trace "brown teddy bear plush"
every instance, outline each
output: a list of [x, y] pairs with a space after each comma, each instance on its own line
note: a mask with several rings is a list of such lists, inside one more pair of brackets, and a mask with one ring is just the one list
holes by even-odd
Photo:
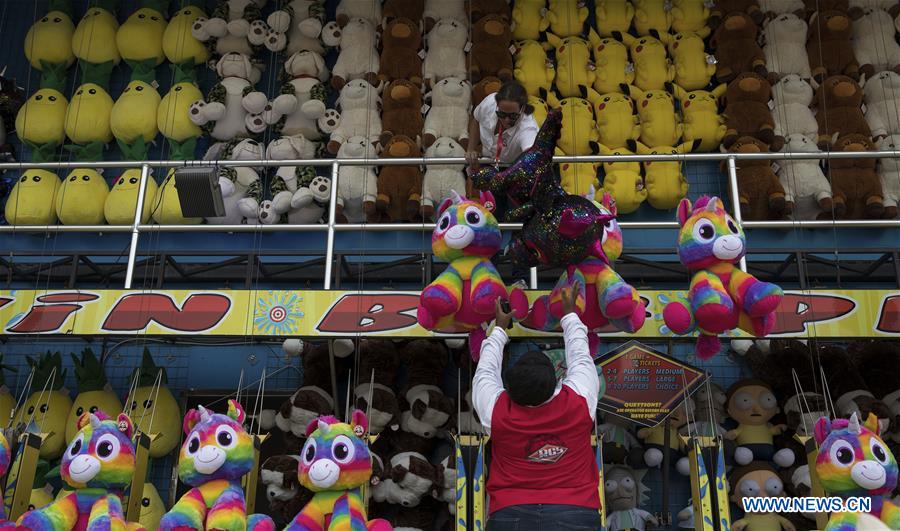
[[420, 139], [424, 122], [422, 115], [423, 98], [419, 86], [411, 81], [403, 79], [398, 79], [391, 82], [385, 89], [382, 95], [382, 133], [380, 137], [380, 144], [385, 146], [394, 135], [404, 135], [413, 139], [418, 143]]
[[771, 97], [771, 87], [767, 79], [755, 73], [746, 72], [739, 75], [729, 83], [726, 93], [726, 104], [725, 113], [727, 130], [723, 140], [723, 145], [726, 149], [741, 136], [752, 136], [769, 145], [772, 151], [780, 151], [785, 139], [774, 134], [774, 121], [769, 108], [768, 103]]
[[472, 102], [473, 108], [478, 106], [487, 95], [498, 92], [503, 82], [498, 78], [494, 76], [489, 76], [484, 78], [473, 86], [472, 91]]
[[420, 86], [422, 82], [422, 58], [418, 55], [422, 45], [421, 31], [418, 25], [410, 19], [401, 17], [395, 19], [388, 23], [383, 33], [383, 46], [380, 58], [379, 80], [383, 82], [389, 82], [396, 79], [406, 79]]
[[496, 15], [500, 17], [508, 23], [511, 19], [511, 12], [508, 0], [470, 0], [470, 13], [472, 23], [475, 23], [484, 17], [490, 15]]
[[415, 21], [421, 20], [423, 16], [425, 0], [387, 0], [382, 9], [382, 16], [385, 22], [389, 23], [395, 19], [403, 17]]
[[[368, 220], [372, 222], [386, 222], [421, 221], [420, 209], [423, 186], [423, 173], [420, 167], [415, 165], [391, 165], [383, 166], [378, 177], [376, 211], [377, 220]], [[384, 158], [399, 158], [422, 157], [422, 150], [416, 142], [407, 136], [403, 135], [395, 135], [384, 146], [380, 156]]]
[[[883, 194], [880, 179], [876, 171], [877, 160], [873, 158], [863, 159], [834, 159], [829, 162], [829, 171], [832, 187], [835, 219], [881, 219], [884, 213]], [[874, 151], [875, 147], [870, 138], [860, 134], [850, 134], [839, 137], [832, 148], [836, 151]]]
[[[770, 160], [760, 159], [738, 161], [737, 170], [737, 176], [741, 214], [743, 219], [754, 221], [783, 219], [787, 213], [785, 191], [772, 168]], [[761, 153], [769, 151], [769, 146], [754, 137], [746, 136], [740, 138], [731, 145], [729, 151], [735, 153]]]
[[715, 28], [719, 25], [723, 18], [732, 13], [743, 13], [749, 15], [755, 24], [762, 24], [764, 18], [764, 14], [760, 7], [758, 0], [716, 0], [710, 12], [708, 24], [711, 28]]
[[513, 74], [513, 60], [509, 49], [512, 37], [509, 24], [499, 15], [487, 15], [479, 20], [473, 26], [473, 43], [469, 59], [470, 61], [469, 68], [471, 80], [476, 83], [486, 76], [495, 76], [505, 81], [511, 79]]
[[755, 72], [765, 78], [767, 74], [765, 55], [758, 43], [758, 28], [753, 20], [745, 13], [737, 12], [728, 14], [716, 31], [710, 43], [715, 52], [716, 63], [716, 78], [721, 82], [727, 83], [743, 72]]
[[397, 396], [393, 388], [397, 371], [399, 367], [399, 355], [392, 341], [379, 339], [361, 341], [359, 355], [358, 384], [354, 390], [357, 408], [365, 412], [369, 421], [369, 432], [375, 436], [387, 428], [394, 431], [399, 430], [400, 412]]
[[864, 94], [859, 85], [848, 76], [836, 75], [828, 78], [817, 89], [813, 103], [819, 110], [816, 117], [819, 128], [819, 147], [824, 150], [828, 148], [829, 143], [837, 137], [849, 134], [858, 134], [871, 137], [871, 131], [861, 108]]
[[810, 20], [809, 27], [809, 37], [807, 43], [807, 50], [812, 76], [819, 83], [829, 76], [843, 74], [858, 80], [859, 70], [859, 65], [854, 55], [853, 48], [851, 41], [852, 33], [851, 19], [845, 11], [828, 10], [815, 13]]

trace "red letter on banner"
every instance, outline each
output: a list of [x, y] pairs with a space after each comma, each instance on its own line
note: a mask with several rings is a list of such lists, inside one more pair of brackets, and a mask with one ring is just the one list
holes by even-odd
[[848, 314], [855, 308], [856, 304], [853, 300], [843, 297], [827, 295], [800, 294], [786, 293], [780, 305], [776, 311], [775, 327], [771, 334], [780, 334], [801, 333], [805, 332], [807, 324], [830, 320], [842, 317]]
[[45, 333], [57, 331], [71, 314], [75, 313], [83, 307], [79, 302], [86, 302], [98, 299], [100, 297], [93, 294], [74, 292], [67, 292], [63, 293], [55, 293], [37, 297], [36, 301], [43, 304], [33, 306], [26, 315], [6, 331], [13, 333]]
[[888, 333], [900, 333], [900, 296], [891, 296], [885, 299], [880, 312], [879, 319], [876, 329], [881, 332]]
[[417, 319], [414, 312], [412, 316], [404, 312], [415, 311], [418, 304], [419, 296], [415, 294], [380, 294], [376, 295], [346, 295], [336, 302], [328, 312], [321, 320], [317, 328], [320, 332], [337, 333], [359, 333], [382, 332], [407, 328], [417, 324]]
[[200, 332], [208, 330], [218, 324], [228, 314], [231, 304], [229, 297], [218, 294], [195, 294], [188, 297], [180, 309], [169, 295], [152, 293], [125, 295], [110, 311], [102, 327], [104, 331], [141, 331], [154, 321], [167, 328], [180, 332]]

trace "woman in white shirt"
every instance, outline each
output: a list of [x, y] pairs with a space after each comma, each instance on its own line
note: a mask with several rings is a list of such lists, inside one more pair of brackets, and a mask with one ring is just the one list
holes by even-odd
[[480, 166], [477, 158], [483, 157], [489, 158], [499, 163], [512, 163], [534, 143], [539, 127], [532, 115], [534, 109], [528, 102], [528, 95], [524, 87], [517, 81], [512, 80], [504, 83], [496, 93], [487, 95], [474, 110], [469, 126], [469, 142], [466, 158], [470, 172], [475, 172]]

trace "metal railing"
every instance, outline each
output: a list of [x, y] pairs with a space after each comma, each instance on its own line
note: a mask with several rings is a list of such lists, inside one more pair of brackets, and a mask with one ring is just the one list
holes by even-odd
[[[158, 232], [326, 232], [327, 238], [323, 289], [331, 289], [334, 263], [334, 241], [336, 232], [369, 231], [401, 231], [414, 232], [433, 231], [434, 223], [337, 224], [335, 210], [340, 166], [430, 165], [465, 164], [465, 158], [401, 158], [253, 160], [127, 161], [19, 163], [0, 163], [0, 171], [37, 169], [54, 170], [83, 168], [102, 169], [142, 167], [134, 221], [131, 225], [51, 225], [47, 226], [19, 225], [0, 226], [0, 233], [11, 232], [51, 233], [56, 232], [132, 233], [124, 288], [131, 289], [140, 234]], [[142, 224], [141, 219], [147, 184], [151, 168], [182, 168], [199, 166], [239, 167], [330, 166], [332, 182], [327, 224], [281, 225], [242, 224], [238, 225], [170, 225]], [[739, 204], [737, 177], [737, 163], [741, 160], [799, 160], [865, 158], [900, 158], [900, 151], [854, 152], [701, 153], [644, 155], [595, 155], [554, 157], [555, 163], [596, 162], [657, 162], [726, 161], [729, 195], [733, 207]], [[736, 221], [746, 228], [776, 229], [816, 227], [841, 228], [900, 227], [900, 220], [858, 220], [742, 221], [740, 208], [734, 208], [732, 214]], [[620, 227], [627, 229], [678, 229], [678, 222], [619, 222]], [[500, 223], [501, 230], [520, 230], [522, 225], [518, 223]], [[530, 278], [531, 289], [536, 289], [537, 279], [536, 269], [532, 268]], [[741, 268], [746, 270], [746, 259], [742, 259]], [[483, 159], [482, 164], [492, 164], [491, 159]]]

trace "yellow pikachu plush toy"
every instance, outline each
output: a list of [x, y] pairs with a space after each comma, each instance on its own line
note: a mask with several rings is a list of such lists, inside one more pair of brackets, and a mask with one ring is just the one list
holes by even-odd
[[549, 26], [549, 30], [554, 34], [560, 37], [568, 37], [582, 34], [589, 12], [584, 0], [549, 0], [549, 4], [544, 18]]
[[664, 88], [666, 83], [673, 81], [676, 72], [668, 57], [665, 45], [658, 39], [648, 36], [637, 38], [626, 36], [626, 42], [629, 46], [631, 59], [634, 65], [635, 75], [634, 85], [643, 90], [660, 90]]
[[579, 37], [573, 36], [564, 38], [548, 33], [547, 37], [548, 45], [556, 49], [556, 73], [555, 88], [561, 98], [576, 97], [582, 97], [592, 100], [594, 96], [599, 96], [593, 88], [596, 75], [596, 67], [591, 58], [592, 47], [599, 41], [599, 37], [591, 29], [591, 41], [589, 42]]
[[40, 71], [54, 70], [57, 75], [63, 77], [65, 72], [75, 62], [75, 55], [72, 49], [72, 40], [75, 30], [75, 26], [71, 18], [72, 13], [70, 4], [68, 0], [51, 0], [48, 12], [31, 26], [26, 35], [24, 46], [24, 52], [32, 67]]
[[686, 32], [699, 32], [707, 26], [707, 21], [710, 15], [710, 0], [671, 0], [672, 27], [672, 31], [677, 33]]
[[546, 98], [555, 78], [556, 71], [541, 44], [533, 40], [525, 40], [516, 43], [516, 52], [514, 58], [514, 76], [525, 88], [529, 95], [538, 96], [542, 98]]
[[107, 143], [114, 139], [110, 125], [110, 118], [114, 102], [104, 88], [94, 83], [85, 83], [77, 88], [67, 108], [65, 123], [65, 132], [67, 137], [76, 144]]
[[641, 127], [638, 117], [634, 111], [634, 103], [629, 96], [619, 93], [608, 93], [601, 96], [595, 105], [595, 112], [600, 141], [601, 145], [614, 149], [625, 146], [630, 141], [636, 141], [640, 137]]
[[[631, 213], [637, 210], [643, 202], [647, 199], [648, 195], [641, 172], [640, 162], [607, 162], [603, 164], [604, 172], [603, 184], [601, 191], [609, 193], [616, 201], [620, 213], [624, 214]], [[602, 155], [634, 155], [633, 151], [625, 147], [611, 149], [601, 144], [600, 148]], [[636, 143], [631, 141], [631, 145], [635, 147]]]
[[597, 30], [600, 36], [607, 37], [611, 37], [628, 33], [631, 26], [634, 15], [634, 7], [629, 0], [597, 0], [595, 7], [595, 18]]
[[668, 47], [670, 56], [674, 62], [675, 72], [674, 83], [687, 91], [703, 89], [708, 86], [712, 77], [716, 71], [716, 62], [714, 56], [706, 53], [704, 39], [709, 33], [708, 28], [704, 31], [699, 33], [693, 32], [684, 32], [675, 34], [670, 41]]
[[109, 189], [108, 185], [102, 175], [93, 169], [77, 168], [72, 170], [64, 180], [57, 194], [56, 203], [56, 212], [60, 222], [65, 225], [95, 225], [104, 223], [104, 208]]
[[[674, 209], [687, 194], [689, 186], [687, 180], [682, 171], [682, 162], [678, 161], [656, 162], [644, 162], [644, 179], [648, 195], [647, 200], [650, 205], [657, 209], [664, 210]], [[682, 154], [691, 152], [699, 141], [681, 143], [678, 147], [662, 146], [648, 147], [641, 143], [637, 143], [638, 153], [642, 155], [671, 154]]]
[[600, 187], [597, 172], [599, 165], [598, 163], [561, 163], [559, 166], [561, 181], [561, 185], [566, 192], [573, 195], [583, 195], [588, 194], [591, 189], [595, 190]]
[[562, 155], [582, 155], [597, 154], [599, 150], [599, 135], [597, 131], [592, 104], [588, 100], [581, 98], [566, 98], [559, 101], [556, 107], [562, 110], [562, 124], [560, 136], [556, 146], [556, 153]]
[[615, 38], [602, 38], [593, 49], [595, 63], [597, 71], [593, 87], [598, 93], [603, 94], [622, 91], [622, 85], [632, 85], [635, 77], [634, 65], [629, 61], [628, 47]]
[[719, 104], [727, 89], [727, 84], [721, 84], [712, 91], [699, 90], [689, 92], [676, 85], [675, 94], [681, 105], [684, 126], [683, 131], [683, 137], [685, 141], [699, 140], [700, 144], [695, 147], [694, 151], [708, 152], [717, 151], [726, 132], [727, 128], [724, 117], [719, 113]]
[[518, 40], [540, 40], [542, 33], [546, 31], [549, 25], [549, 20], [543, 17], [546, 4], [546, 0], [519, 0], [514, 3], [512, 14], [513, 39]]
[[657, 38], [664, 38], [669, 33], [673, 20], [673, 16], [669, 8], [671, 0], [634, 0], [635, 11], [634, 20], [634, 28], [638, 35], [643, 36], [653, 36]]
[[545, 100], [536, 96], [528, 96], [528, 102], [534, 109], [532, 116], [535, 120], [538, 126], [541, 127], [549, 112], [549, 105]]
[[669, 146], [677, 144], [681, 139], [684, 127], [675, 111], [674, 99], [672, 95], [664, 90], [653, 90], [644, 92], [631, 86], [630, 92], [634, 99], [641, 124], [641, 142], [650, 146]]
[[49, 171], [38, 169], [31, 169], [25, 171], [14, 186], [7, 200], [5, 207], [5, 216], [8, 222], [13, 225], [51, 225], [57, 223], [56, 208], [56, 196], [61, 184], [59, 178], [56, 174]]
[[166, 59], [163, 48], [163, 38], [167, 24], [165, 16], [168, 6], [169, 0], [142, 0], [142, 7], [129, 16], [116, 33], [116, 44], [122, 58], [138, 74], [131, 76], [146, 80], [152, 77], [152, 71]]
[[210, 57], [210, 51], [206, 45], [193, 36], [192, 28], [198, 19], [206, 19], [207, 15], [203, 8], [204, 2], [200, 0], [193, 0], [184, 3], [184, 7], [177, 12], [170, 20], [164, 31], [162, 44], [164, 53], [169, 62], [175, 65], [182, 65], [193, 66], [206, 63]]

